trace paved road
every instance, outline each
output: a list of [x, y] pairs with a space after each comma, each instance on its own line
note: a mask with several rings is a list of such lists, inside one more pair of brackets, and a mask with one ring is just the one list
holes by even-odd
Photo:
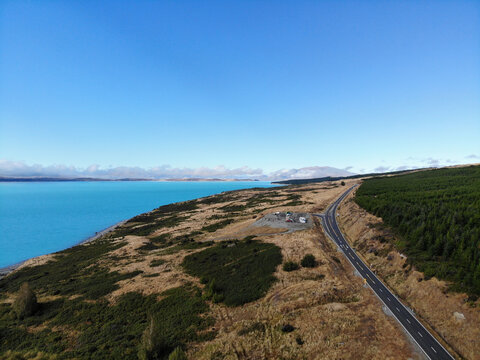
[[333, 204], [329, 206], [325, 214], [317, 215], [321, 218], [324, 229], [327, 234], [340, 248], [350, 262], [366, 281], [366, 282], [375, 293], [388, 308], [402, 326], [411, 336], [427, 356], [428, 358], [433, 360], [454, 359], [448, 352], [421, 324], [414, 316], [411, 310], [405, 307], [387, 288], [376, 276], [362, 261], [348, 244], [340, 230], [337, 223], [335, 214], [338, 206], [341, 202], [356, 185], [343, 193]]

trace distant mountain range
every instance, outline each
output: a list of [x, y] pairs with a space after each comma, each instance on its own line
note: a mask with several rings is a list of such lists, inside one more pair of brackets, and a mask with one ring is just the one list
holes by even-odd
[[232, 169], [221, 166], [213, 168], [173, 168], [166, 165], [152, 168], [128, 167], [103, 168], [93, 165], [85, 169], [60, 165], [53, 166], [27, 165], [22, 162], [15, 162], [0, 160], [0, 182], [27, 181], [124, 181], [257, 181], [276, 181], [330, 177], [339, 177], [356, 175], [344, 169], [325, 166], [315, 166], [299, 168], [278, 170], [267, 174], [261, 169], [254, 169], [247, 167]]
[[108, 179], [100, 178], [90, 178], [86, 177], [78, 178], [47, 177], [4, 177], [0, 176], [0, 182], [56, 182], [91, 181], [160, 181], [175, 181], [194, 182], [198, 181], [202, 182], [213, 181], [223, 182], [234, 181], [260, 181], [255, 179], [221, 179], [215, 178], [209, 179], [205, 178], [189, 178], [167, 179], [153, 179], [131, 178]]
[[427, 168], [423, 168], [421, 169], [403, 170], [388, 172], [380, 173], [376, 173], [358, 174], [347, 176], [328, 176], [316, 178], [296, 179], [284, 180], [278, 181], [274, 181], [271, 183], [290, 185], [295, 185], [311, 183], [319, 183], [329, 181], [334, 181], [352, 179], [368, 177], [390, 175], [396, 175], [415, 171], [424, 170]]
[[340, 169], [332, 167], [324, 166], [313, 166], [311, 167], [305, 167], [297, 169], [289, 169], [279, 170], [272, 173], [268, 175], [268, 180], [277, 181], [303, 179], [321, 178], [326, 177], [342, 177], [355, 175], [355, 174], [344, 169]]

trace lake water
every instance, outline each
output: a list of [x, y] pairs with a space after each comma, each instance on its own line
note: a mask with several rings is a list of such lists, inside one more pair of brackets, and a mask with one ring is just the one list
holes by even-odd
[[92, 236], [97, 232], [126, 219], [169, 203], [194, 199], [226, 191], [257, 187], [267, 187], [274, 186], [267, 182], [147, 182], [30, 182], [0, 183], [0, 268], [37, 256], [61, 250], [74, 245]]

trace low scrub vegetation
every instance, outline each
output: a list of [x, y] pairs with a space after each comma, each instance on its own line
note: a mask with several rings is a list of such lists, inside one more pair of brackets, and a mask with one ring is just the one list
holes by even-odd
[[190, 211], [194, 210], [198, 208], [198, 206], [195, 200], [190, 201], [168, 204], [160, 207], [152, 211], [147, 213], [141, 214], [130, 219], [127, 223], [149, 223], [154, 222], [160, 218], [166, 215], [170, 215], [174, 213], [185, 211]]
[[360, 206], [383, 219], [384, 223], [393, 229], [399, 239], [396, 244], [399, 249], [408, 254], [408, 259], [429, 277], [433, 276], [453, 282], [452, 289], [480, 295], [480, 166], [469, 166], [471, 167], [442, 169], [417, 172], [404, 175], [369, 179], [364, 182], [357, 191], [355, 199]]
[[147, 236], [163, 228], [168, 228], [177, 226], [190, 217], [188, 216], [181, 216], [177, 214], [172, 215], [164, 217], [156, 218], [150, 222], [140, 224], [136, 223], [131, 223], [129, 222], [115, 229], [113, 233], [113, 237], [120, 237], [130, 235], [143, 236]]
[[183, 266], [188, 273], [201, 279], [203, 283], [207, 284], [205, 291], [206, 298], [232, 306], [237, 306], [257, 299], [263, 296], [275, 280], [273, 274], [282, 260], [280, 249], [276, 245], [249, 239], [245, 241], [226, 241], [199, 252], [189, 255], [184, 259]]
[[28, 283], [23, 283], [16, 298], [12, 305], [14, 313], [15, 313], [17, 318], [22, 319], [26, 317], [31, 316], [38, 309], [38, 305], [36, 296], [30, 287]]
[[281, 327], [281, 331], [285, 333], [293, 332], [295, 329], [295, 327], [290, 324], [286, 324]]
[[302, 267], [311, 268], [315, 267], [317, 264], [317, 262], [314, 256], [315, 255], [310, 254], [306, 254], [301, 261], [301, 263]]
[[181, 347], [178, 347], [169, 355], [168, 360], [188, 360], [188, 359], [185, 353], [182, 349]]
[[245, 205], [237, 204], [233, 204], [231, 205], [227, 205], [220, 208], [220, 210], [221, 210], [228, 213], [240, 212], [245, 211], [248, 207]]
[[143, 333], [139, 353], [139, 359], [163, 359], [167, 358], [178, 359], [183, 359], [185, 355], [181, 349], [187, 342], [207, 340], [213, 338], [214, 333], [210, 332], [204, 332], [199, 336], [198, 331], [205, 330], [208, 326], [213, 324], [213, 319], [199, 316], [208, 311], [208, 305], [204, 302], [200, 296], [200, 291], [192, 289], [177, 288], [168, 291], [163, 294], [165, 298], [153, 307], [147, 326]]
[[[39, 304], [38, 310], [32, 315], [21, 320], [12, 315], [12, 307], [8, 304], [0, 304], [0, 355], [8, 351], [16, 355], [15, 359], [23, 359], [25, 354], [40, 351], [49, 356], [70, 359], [138, 359], [139, 354], [145, 354], [147, 359], [167, 359], [175, 348], [184, 346], [189, 342], [201, 341], [213, 338], [215, 334], [206, 330], [214, 321], [205, 315], [209, 307], [202, 299], [199, 289], [189, 286], [168, 290], [162, 294], [162, 300], [158, 301], [156, 294], [146, 297], [136, 293], [129, 293], [120, 297], [113, 306], [105, 301], [87, 302], [77, 298], [72, 300], [63, 298]], [[151, 333], [153, 346], [145, 348], [146, 342], [141, 340], [144, 333]], [[27, 328], [41, 326], [42, 330], [27, 333]], [[148, 329], [153, 320], [154, 324], [153, 330]]]
[[157, 267], [163, 265], [166, 261], [162, 259], [155, 259], [150, 262], [150, 267]]
[[200, 231], [214, 232], [220, 229], [225, 227], [235, 221], [233, 220], [235, 219], [227, 219], [220, 221], [203, 227]]
[[299, 269], [299, 264], [295, 262], [291, 261], [288, 261], [283, 264], [283, 270], [289, 272], [294, 271]]
[[71, 295], [78, 294], [90, 299], [97, 299], [119, 288], [116, 282], [139, 275], [139, 271], [128, 273], [111, 272], [107, 269], [96, 264], [100, 258], [108, 252], [122, 247], [126, 243], [115, 243], [107, 239], [99, 239], [93, 242], [67, 249], [56, 254], [55, 259], [39, 266], [23, 268], [0, 280], [0, 292], [17, 292], [23, 282], [28, 282], [33, 290], [51, 295]]
[[198, 205], [199, 204], [210, 205], [214, 204], [227, 202], [235, 200], [235, 196], [231, 192], [227, 192], [225, 193], [219, 194], [211, 196], [197, 200]]

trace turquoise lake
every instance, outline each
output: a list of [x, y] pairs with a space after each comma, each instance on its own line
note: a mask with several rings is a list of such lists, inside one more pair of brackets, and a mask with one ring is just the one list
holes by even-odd
[[0, 183], [0, 268], [20, 262], [33, 257], [61, 250], [72, 246], [96, 234], [95, 233], [126, 219], [169, 203], [194, 199], [226, 191], [257, 187], [267, 187], [274, 186], [267, 182], [148, 182], [122, 182], [22, 182]]

